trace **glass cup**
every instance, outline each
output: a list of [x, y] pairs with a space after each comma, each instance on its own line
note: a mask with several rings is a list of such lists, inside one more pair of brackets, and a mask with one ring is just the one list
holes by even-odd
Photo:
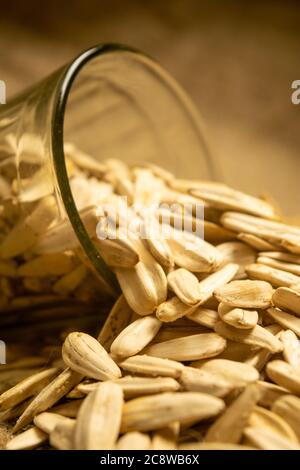
[[[118, 158], [130, 164], [138, 162], [150, 161], [170, 170], [180, 177], [200, 177], [206, 179], [214, 179], [215, 172], [198, 113], [186, 94], [171, 76], [152, 59], [131, 48], [113, 44], [106, 44], [89, 49], [42, 81], [6, 104], [0, 106], [0, 177], [2, 174], [2, 199], [17, 201], [22, 216], [29, 214], [39, 201], [50, 196], [54, 199], [59, 219], [70, 221], [83, 252], [93, 268], [113, 291], [117, 288], [113, 273], [106, 265], [91, 240], [84, 222], [80, 216], [70, 186], [64, 148], [65, 142], [71, 142], [97, 160]], [[5, 187], [3, 175], [9, 175], [12, 191]], [[47, 227], [48, 222], [42, 215], [38, 222], [42, 231], [43, 226]]]

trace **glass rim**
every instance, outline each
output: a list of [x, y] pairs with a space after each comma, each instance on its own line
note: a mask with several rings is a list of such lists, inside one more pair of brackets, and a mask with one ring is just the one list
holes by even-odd
[[167, 72], [151, 57], [132, 47], [116, 43], [108, 43], [91, 47], [80, 54], [65, 67], [56, 89], [51, 124], [51, 135], [52, 153], [56, 176], [57, 181], [65, 209], [75, 233], [87, 256], [94, 267], [108, 285], [113, 296], [117, 295], [120, 291], [116, 276], [106, 264], [100, 254], [91, 241], [78, 212], [70, 187], [68, 174], [66, 166], [64, 150], [64, 124], [67, 105], [72, 85], [78, 75], [84, 66], [91, 60], [95, 58], [109, 53], [124, 52], [131, 53], [148, 61], [162, 78], [169, 84], [172, 91], [177, 98], [182, 102], [187, 113], [200, 138], [205, 160], [213, 180], [215, 172], [213, 166], [213, 162], [207, 142], [204, 136], [204, 132], [202, 123], [197, 111], [186, 93], [171, 75]]

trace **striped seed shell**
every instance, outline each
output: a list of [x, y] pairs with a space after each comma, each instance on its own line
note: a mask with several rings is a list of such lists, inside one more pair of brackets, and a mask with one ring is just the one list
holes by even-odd
[[103, 380], [115, 379], [121, 376], [120, 370], [116, 364], [97, 340], [88, 334], [77, 332], [72, 332], [67, 337], [63, 345], [62, 352], [62, 356], [65, 363], [73, 370], [88, 377]]
[[147, 250], [146, 250], [141, 241], [138, 251], [141, 260], [132, 268], [116, 268], [115, 272], [122, 291], [130, 307], [137, 313], [141, 315], [147, 315], [152, 313], [158, 305], [165, 301], [167, 297], [167, 279], [162, 267], [158, 264]]
[[210, 396], [206, 394], [189, 392], [176, 393], [163, 393], [163, 394], [137, 398], [125, 403], [123, 410], [121, 432], [136, 431], [148, 431], [158, 429], [168, 425], [175, 421], [183, 422], [188, 419], [200, 421], [217, 415], [224, 409], [224, 402], [218, 398]]
[[281, 438], [290, 440], [293, 442], [299, 443], [297, 437], [295, 433], [288, 423], [277, 414], [260, 406], [256, 406], [250, 415], [248, 424], [252, 427], [256, 427], [262, 429], [267, 429], [271, 432], [278, 435]]
[[280, 308], [284, 310], [288, 310], [292, 312], [296, 315], [300, 317], [300, 293], [289, 288], [285, 287], [281, 287], [275, 290], [273, 295], [272, 300], [275, 306]]
[[247, 265], [245, 269], [250, 279], [265, 281], [271, 283], [275, 287], [289, 287], [300, 281], [299, 277], [287, 272], [264, 265], [260, 264], [254, 264]]
[[30, 403], [18, 420], [12, 432], [16, 432], [29, 424], [36, 415], [50, 408], [71, 390], [76, 385], [81, 381], [82, 377], [83, 376], [69, 369], [66, 369], [44, 388], [39, 393]]
[[239, 269], [236, 275], [239, 279], [240, 278], [245, 276], [245, 266], [255, 262], [256, 256], [256, 251], [248, 245], [239, 241], [233, 241], [227, 242], [221, 244], [216, 247], [222, 254], [224, 258], [224, 263], [228, 264], [229, 263], [239, 264]]
[[50, 434], [55, 428], [57, 424], [62, 423], [71, 422], [75, 422], [69, 418], [55, 413], [49, 412], [44, 412], [34, 417], [34, 425], [40, 429], [48, 434]]
[[222, 352], [226, 346], [226, 340], [217, 334], [213, 333], [207, 333], [199, 334], [178, 338], [148, 346], [145, 351], [145, 354], [158, 357], [181, 361], [186, 361], [197, 360], [215, 356]]
[[254, 367], [248, 365], [240, 362], [217, 358], [205, 361], [201, 361], [192, 363], [192, 367], [197, 367], [199, 370], [204, 371], [213, 375], [217, 378], [222, 379], [232, 388], [237, 388], [244, 387], [249, 384], [255, 382], [259, 379], [259, 375], [257, 371]]
[[111, 346], [111, 353], [118, 358], [124, 358], [135, 355], [141, 351], [157, 334], [161, 326], [161, 322], [154, 316], [147, 316], [138, 319], [129, 325], [116, 337]]
[[263, 281], [240, 280], [238, 281], [233, 281], [223, 286], [216, 289], [214, 293], [219, 302], [224, 302], [233, 307], [250, 308], [250, 309], [257, 308], [266, 308], [270, 306], [273, 292], [272, 286], [268, 283]]
[[225, 442], [235, 444], [239, 443], [245, 428], [247, 425], [249, 417], [260, 397], [260, 392], [256, 384], [249, 384], [246, 388], [226, 409], [222, 415], [211, 425], [205, 437], [205, 442]]
[[25, 400], [39, 392], [58, 374], [58, 368], [51, 368], [37, 373], [26, 378], [13, 387], [4, 392], [0, 397], [0, 411], [6, 410], [17, 405]]
[[282, 343], [274, 335], [264, 328], [258, 325], [250, 330], [246, 330], [238, 329], [228, 325], [221, 321], [215, 325], [215, 329], [216, 333], [223, 337], [232, 341], [240, 342], [246, 344], [257, 347], [264, 348], [273, 353], [282, 352]]
[[150, 450], [151, 448], [151, 440], [149, 436], [147, 434], [136, 431], [132, 431], [124, 434], [120, 437], [116, 445], [116, 450]]
[[184, 366], [179, 362], [173, 361], [168, 359], [164, 359], [145, 355], [137, 355], [128, 358], [119, 363], [119, 366], [123, 369], [134, 374], [142, 375], [159, 376], [178, 378], [182, 371]]
[[258, 321], [258, 315], [257, 311], [253, 310], [248, 310], [240, 308], [234, 308], [230, 306], [223, 302], [220, 302], [218, 309], [218, 313], [221, 319], [226, 323], [236, 328], [241, 329], [250, 329], [254, 328]]
[[286, 362], [290, 363], [294, 367], [300, 367], [300, 344], [299, 340], [296, 335], [292, 330], [285, 330], [287, 331], [282, 331], [280, 335], [280, 339], [283, 344], [283, 356]]
[[76, 422], [75, 420], [68, 420], [70, 421], [58, 423], [50, 434], [49, 441], [50, 441], [50, 445], [56, 449], [61, 450], [73, 450], [74, 446], [73, 441]]
[[275, 401], [273, 403], [272, 407], [272, 411], [283, 418], [290, 426], [296, 434], [300, 441], [300, 398], [292, 395], [284, 395], [279, 398]]
[[291, 273], [299, 277], [300, 275], [300, 265], [295, 263], [280, 261], [282, 260], [275, 259], [271, 257], [264, 256], [263, 257], [261, 253], [260, 255], [257, 259], [257, 263], [272, 267], [276, 269], [277, 269]]
[[279, 386], [270, 382], [262, 381], [258, 381], [257, 384], [259, 387], [261, 391], [261, 397], [258, 403], [260, 405], [267, 408], [271, 408], [274, 403], [280, 398], [290, 393], [287, 389]]
[[285, 328], [287, 328], [291, 330], [299, 337], [300, 337], [300, 318], [299, 318], [294, 315], [272, 307], [267, 310], [269, 316], [274, 320], [280, 325]]
[[195, 310], [197, 305], [192, 306], [182, 302], [177, 296], [174, 296], [159, 305], [156, 310], [156, 315], [158, 319], [162, 322], [169, 323], [167, 322], [172, 322], [189, 314]]
[[152, 450], [173, 450], [177, 449], [177, 443], [178, 435], [180, 430], [180, 426], [179, 422], [175, 421], [167, 426], [157, 430], [152, 434]]
[[222, 260], [220, 252], [212, 245], [198, 237], [190, 233], [174, 229], [174, 234], [168, 240], [175, 263], [180, 267], [184, 268], [192, 272], [210, 272], [216, 269]]
[[199, 305], [203, 304], [208, 301], [213, 294], [216, 289], [220, 288], [225, 285], [233, 279], [237, 272], [239, 267], [237, 264], [230, 263], [220, 268], [216, 273], [211, 274], [204, 279], [200, 281], [198, 286], [199, 292]]
[[199, 282], [197, 278], [194, 274], [184, 268], [180, 268], [170, 272], [167, 277], [169, 287], [183, 303], [193, 306], [199, 302], [199, 292], [198, 288]]
[[6, 444], [6, 450], [30, 450], [40, 446], [48, 440], [48, 435], [39, 429], [35, 427], [31, 427], [22, 433], [15, 436]]
[[123, 402], [122, 391], [119, 386], [111, 382], [106, 382], [99, 385], [97, 389], [90, 394], [84, 401], [79, 411], [76, 423], [74, 438], [75, 450], [101, 450], [112, 449], [116, 442], [120, 430]]
[[281, 360], [275, 360], [268, 363], [266, 367], [266, 371], [269, 378], [278, 385], [286, 388], [296, 395], [300, 395], [300, 370], [296, 367], [294, 367], [287, 363]]
[[214, 329], [214, 327], [219, 318], [218, 312], [214, 310], [203, 307], [199, 307], [192, 313], [187, 315], [187, 319], [188, 318], [194, 322], [206, 327], [210, 329]]
[[264, 429], [257, 427], [249, 427], [244, 430], [244, 434], [248, 442], [253, 445], [257, 448], [261, 450], [300, 450], [300, 446], [293, 441], [283, 438], [276, 433], [272, 432], [268, 429]]
[[232, 387], [229, 382], [222, 377], [211, 373], [207, 371], [195, 368], [193, 362], [192, 365], [194, 367], [184, 367], [181, 375], [179, 380], [184, 390], [195, 392], [207, 393], [207, 394], [221, 398], [225, 396], [231, 391]]

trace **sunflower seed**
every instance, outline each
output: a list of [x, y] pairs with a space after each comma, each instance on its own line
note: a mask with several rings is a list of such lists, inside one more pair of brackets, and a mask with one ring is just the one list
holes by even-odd
[[231, 388], [239, 388], [244, 387], [249, 384], [257, 381], [259, 377], [257, 370], [253, 367], [249, 365], [234, 361], [222, 359], [217, 358], [206, 361], [193, 362], [191, 366], [196, 367], [201, 371], [209, 373], [216, 377], [216, 379], [221, 379], [225, 381]]
[[281, 418], [280, 416], [269, 410], [264, 409], [260, 406], [256, 406], [250, 415], [248, 423], [250, 427], [254, 427], [262, 429], [266, 429], [275, 434], [280, 438], [289, 440], [298, 444], [298, 440], [296, 434], [286, 421]]
[[[22, 254], [27, 250], [33, 247], [37, 241], [39, 237], [53, 221], [57, 215], [57, 207], [55, 199], [53, 196], [48, 196], [40, 201], [30, 215], [20, 220], [7, 235], [2, 242], [0, 246], [0, 257], [4, 259], [12, 258]], [[39, 223], [43, 219], [43, 224]]]
[[150, 450], [151, 448], [151, 441], [150, 436], [144, 433], [132, 431], [124, 434], [121, 436], [116, 445], [116, 450]]
[[218, 308], [218, 313], [221, 319], [226, 323], [236, 328], [241, 329], [250, 329], [254, 328], [257, 324], [258, 320], [258, 315], [257, 311], [238, 308], [233, 308], [225, 303], [221, 302]]
[[[68, 295], [74, 291], [84, 280], [87, 274], [87, 269], [85, 265], [80, 265], [70, 272], [62, 276], [59, 280], [54, 283], [52, 288], [54, 292], [60, 295]], [[27, 278], [30, 279], [32, 278]]]
[[239, 342], [253, 346], [258, 347], [264, 348], [273, 353], [282, 352], [282, 343], [271, 333], [261, 326], [257, 325], [251, 330], [244, 330], [238, 329], [228, 325], [221, 321], [215, 325], [215, 330], [217, 334], [233, 341]]
[[187, 315], [187, 319], [188, 318], [196, 323], [197, 323], [208, 328], [213, 329], [216, 323], [219, 319], [218, 313], [214, 310], [203, 307], [199, 307], [192, 313]]
[[259, 251], [275, 251], [277, 250], [277, 246], [272, 244], [269, 242], [253, 234], [245, 233], [239, 233], [237, 237], [240, 240], [245, 243], [246, 243], [256, 250]]
[[83, 170], [85, 170], [94, 175], [101, 178], [106, 172], [106, 167], [104, 163], [100, 162], [96, 159], [83, 152], [73, 145], [72, 143], [66, 142], [64, 145], [65, 156], [74, 162], [77, 166]]
[[275, 216], [273, 207], [271, 205], [264, 201], [248, 195], [239, 191], [234, 190], [227, 186], [223, 185], [218, 187], [206, 187], [191, 189], [191, 194], [202, 199], [218, 209], [223, 210], [230, 210], [257, 215], [261, 217], [272, 218]]
[[233, 281], [215, 290], [215, 296], [220, 302], [224, 302], [232, 307], [251, 308], [249, 309], [258, 308], [266, 308], [270, 306], [272, 297], [273, 289], [269, 283], [262, 281], [241, 280], [239, 281]]
[[177, 381], [172, 378], [168, 377], [133, 377], [127, 376], [120, 379], [115, 382], [122, 388], [124, 395], [125, 399], [128, 399], [140, 396], [148, 395], [153, 394], [158, 394], [164, 392], [174, 392], [179, 389], [179, 385]]
[[239, 267], [235, 264], [231, 263], [221, 268], [217, 271], [199, 282], [198, 290], [199, 289], [200, 304], [203, 304], [208, 301], [215, 291], [221, 288], [233, 279], [237, 272]]
[[284, 395], [279, 398], [275, 401], [273, 403], [272, 407], [272, 411], [283, 418], [290, 426], [294, 431], [300, 440], [300, 399], [292, 395]]
[[16, 436], [15, 436], [8, 442], [6, 446], [6, 450], [28, 450], [33, 449], [40, 446], [48, 440], [48, 435], [36, 427], [33, 427]]
[[70, 272], [74, 267], [74, 259], [68, 255], [63, 253], [58, 254], [52, 254], [42, 255], [34, 258], [21, 265], [18, 269], [18, 275], [21, 277], [35, 277], [56, 276], [63, 275]]
[[63, 416], [71, 418], [76, 418], [80, 407], [83, 401], [82, 399], [76, 399], [78, 400], [74, 400], [58, 405], [50, 410], [52, 413], [56, 413]]
[[182, 302], [176, 295], [168, 300], [162, 303], [157, 307], [156, 311], [156, 315], [158, 319], [162, 322], [173, 322], [178, 319], [183, 317], [191, 313], [196, 309], [197, 305], [192, 306]]
[[[258, 381], [257, 384], [262, 394], [258, 404], [267, 408], [269, 408], [280, 398], [290, 393], [287, 389], [279, 386], [270, 382]], [[274, 412], [273, 408], [272, 409]]]
[[217, 376], [219, 375], [212, 374], [208, 371], [196, 369], [194, 363], [192, 363], [192, 367], [186, 367], [184, 368], [180, 377], [180, 382], [184, 390], [195, 392], [200, 392], [204, 393], [221, 398], [225, 396], [231, 391], [232, 387], [229, 382], [222, 377]]
[[287, 328], [293, 331], [296, 335], [300, 337], [300, 318], [296, 317], [292, 314], [283, 311], [276, 308], [271, 308], [267, 310], [269, 316], [274, 320], [280, 325], [285, 328]]
[[275, 360], [268, 363], [266, 367], [266, 372], [270, 379], [278, 385], [288, 389], [293, 393], [300, 394], [300, 373], [299, 369], [283, 361], [279, 360]]
[[165, 427], [157, 430], [153, 433], [152, 438], [152, 450], [173, 450], [177, 449], [177, 440], [180, 429], [180, 424], [176, 421]]
[[97, 389], [90, 394], [84, 401], [79, 411], [76, 423], [74, 439], [75, 449], [80, 450], [99, 450], [112, 449], [116, 442], [119, 433], [121, 421], [123, 401], [121, 388], [117, 385], [111, 382], [106, 382], [99, 385]]
[[129, 306], [123, 294], [117, 300], [113, 306], [98, 336], [98, 341], [108, 353], [109, 350], [113, 341], [130, 322], [134, 314], [133, 310]]
[[75, 420], [69, 420], [69, 421], [58, 423], [50, 434], [49, 440], [52, 447], [59, 450], [73, 450], [74, 445], [73, 444], [74, 432], [76, 423]]
[[177, 296], [183, 303], [193, 306], [199, 302], [199, 290], [198, 288], [199, 282], [196, 276], [189, 271], [183, 268], [180, 268], [169, 273], [167, 277], [169, 287]]
[[48, 412], [44, 412], [34, 417], [34, 425], [46, 433], [49, 434], [54, 430], [57, 424], [62, 423], [73, 422], [75, 421], [68, 418], [55, 413]]
[[115, 272], [126, 300], [132, 309], [137, 313], [141, 315], [147, 315], [152, 313], [158, 305], [166, 300], [167, 294], [167, 280], [164, 272], [162, 268], [146, 250], [140, 247], [139, 255], [141, 256], [141, 260], [132, 268], [119, 268], [115, 269]]
[[[130, 239], [122, 235], [122, 231], [119, 230], [114, 233], [116, 234], [111, 233], [110, 236], [99, 238], [93, 242], [104, 260], [109, 266], [119, 268], [129, 268], [135, 266], [139, 260], [139, 256], [133, 244]], [[98, 238], [99, 236], [99, 223], [97, 229]]]
[[283, 247], [292, 253], [296, 254], [300, 254], [300, 238], [299, 234], [284, 234], [284, 236], [282, 236], [282, 240], [281, 243]]
[[118, 364], [123, 369], [134, 374], [142, 375], [159, 376], [163, 376], [177, 378], [179, 377], [183, 369], [183, 365], [179, 362], [145, 355], [138, 355], [127, 358]]
[[277, 433], [272, 432], [268, 429], [262, 429], [258, 427], [248, 427], [244, 430], [244, 434], [250, 444], [252, 444], [259, 449], [264, 450], [300, 450], [300, 447], [295, 442], [279, 437]]
[[72, 371], [70, 369], [66, 369], [44, 388], [41, 390], [24, 411], [14, 427], [13, 432], [16, 432], [29, 424], [36, 415], [50, 408], [64, 396], [77, 384], [81, 381], [82, 375]]
[[181, 422], [187, 419], [195, 419], [199, 421], [215, 416], [223, 410], [224, 406], [223, 401], [218, 398], [200, 393], [186, 392], [180, 393], [177, 392], [173, 393], [163, 393], [163, 394], [137, 398], [125, 403], [123, 410], [121, 432], [136, 431], [148, 431], [158, 429], [168, 425], [175, 421]]
[[[43, 237], [40, 237], [33, 248], [34, 253], [41, 255], [60, 253], [69, 250], [75, 249], [79, 244], [78, 240], [69, 221], [64, 220], [48, 228], [43, 235]], [[80, 211], [79, 214], [87, 232], [90, 236], [94, 236], [96, 232], [96, 227], [100, 217], [103, 216], [103, 212], [98, 207], [92, 206]]]
[[298, 277], [293, 274], [267, 266], [260, 264], [253, 264], [246, 266], [245, 270], [248, 275], [251, 279], [269, 282], [271, 284], [275, 287], [289, 287], [300, 281]]
[[212, 425], [209, 429], [205, 437], [205, 442], [225, 442], [235, 444], [239, 443], [245, 428], [247, 425], [249, 417], [260, 397], [260, 392], [256, 384], [249, 384], [246, 388], [232, 404], [226, 408], [224, 412]]
[[157, 221], [151, 219], [151, 223], [144, 224], [143, 228], [145, 236], [145, 241], [149, 250], [152, 255], [156, 260], [162, 266], [169, 269], [174, 267], [174, 261], [172, 253], [170, 248], [167, 242], [164, 238], [158, 238], [157, 234], [160, 235], [160, 227]]
[[178, 230], [173, 229], [175, 235], [168, 240], [168, 242], [175, 262], [178, 266], [186, 269], [192, 272], [210, 272], [216, 269], [219, 265], [222, 259], [219, 251], [214, 246], [190, 233], [186, 232], [181, 232]]
[[280, 333], [280, 339], [283, 344], [283, 356], [286, 362], [290, 364], [294, 367], [300, 367], [300, 344], [299, 340], [293, 331], [289, 330], [287, 330]]
[[85, 376], [101, 380], [106, 380], [119, 378], [121, 374], [120, 370], [116, 364], [96, 339], [91, 336], [84, 333], [74, 332], [68, 335], [63, 345], [62, 354], [64, 362], [73, 370]]
[[23, 401], [39, 392], [46, 385], [58, 374], [58, 369], [52, 368], [37, 373], [26, 378], [20, 382], [16, 385], [5, 392], [0, 396], [0, 410], [6, 410], [17, 405]]
[[155, 344], [146, 348], [144, 352], [149, 355], [173, 360], [184, 361], [188, 361], [201, 359], [216, 356], [224, 350], [226, 346], [226, 340], [217, 334], [213, 333], [202, 334], [198, 334], [175, 339]]
[[135, 355], [141, 351], [156, 335], [161, 327], [161, 323], [156, 317], [150, 316], [146, 316], [135, 321], [125, 328], [117, 337], [113, 342], [111, 346], [111, 353], [115, 356], [119, 358], [124, 358]]
[[291, 311], [295, 314], [300, 317], [300, 293], [286, 287], [281, 287], [275, 290], [273, 295], [272, 300], [275, 306], [284, 309]]
[[224, 258], [224, 263], [233, 263], [239, 265], [239, 269], [236, 275], [239, 278], [243, 278], [245, 275], [245, 266], [255, 262], [256, 256], [256, 252], [249, 246], [241, 242], [237, 241], [230, 242], [226, 242], [221, 244], [216, 247], [222, 254]]
[[[272, 267], [276, 269], [277, 269], [291, 273], [297, 276], [300, 276], [300, 265], [292, 263], [282, 261], [264, 256], [263, 257], [262, 254], [257, 258], [257, 263]], [[299, 281], [300, 283], [300, 278]]]
[[231, 230], [239, 232], [244, 232], [258, 236], [271, 242], [279, 243], [283, 240], [292, 240], [300, 236], [300, 229], [296, 227], [272, 220], [268, 220], [245, 214], [233, 212], [225, 212], [221, 218], [222, 225]]

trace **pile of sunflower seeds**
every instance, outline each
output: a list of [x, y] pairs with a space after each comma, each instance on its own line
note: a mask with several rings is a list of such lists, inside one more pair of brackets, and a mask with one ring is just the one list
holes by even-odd
[[[126, 166], [122, 161], [110, 160], [99, 163], [68, 144], [66, 148], [72, 191], [83, 221], [100, 254], [116, 275], [122, 292], [113, 307], [97, 339], [84, 332], [74, 331], [70, 317], [60, 356], [59, 348], [45, 366], [46, 347], [39, 356], [18, 357], [0, 369], [0, 423], [4, 430], [7, 422], [14, 424], [5, 444], [7, 449], [26, 449], [39, 448], [47, 444], [56, 449], [154, 449], [268, 449], [300, 449], [300, 238], [300, 228], [282, 222], [268, 202], [234, 190], [223, 184], [196, 180], [182, 180], [153, 164]], [[15, 305], [32, 307], [48, 300], [58, 306], [61, 301], [67, 302], [66, 306], [88, 305], [107, 293], [107, 284], [91, 273], [68, 221], [58, 222], [57, 208], [52, 196], [41, 190], [42, 198], [22, 203], [33, 210], [24, 217], [23, 206], [13, 204], [14, 181], [3, 177], [0, 187], [3, 200], [1, 211], [0, 278], [2, 286], [1, 309], [6, 317]], [[173, 238], [156, 238], [144, 224], [143, 209], [153, 204], [158, 207], [157, 225], [170, 225], [177, 234]], [[190, 231], [176, 229], [177, 221], [189, 220]], [[196, 217], [199, 204], [204, 207], [204, 219]], [[135, 236], [142, 225], [147, 237]], [[197, 229], [204, 231], [204, 240], [197, 235]], [[183, 210], [187, 205], [190, 210], [188, 215]], [[124, 230], [130, 220], [131, 230]], [[13, 376], [22, 381], [11, 382]]]

